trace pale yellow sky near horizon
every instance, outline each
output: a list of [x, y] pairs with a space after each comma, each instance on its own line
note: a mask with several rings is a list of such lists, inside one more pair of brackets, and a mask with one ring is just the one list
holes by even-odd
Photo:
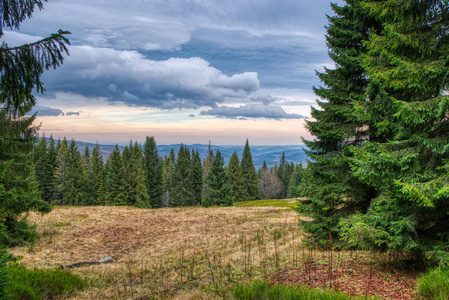
[[[175, 144], [179, 143], [190, 144], [207, 144], [209, 140], [215, 145], [237, 145], [244, 144], [247, 138], [252, 145], [302, 145], [301, 136], [310, 140], [310, 136], [304, 127], [304, 119], [287, 119], [281, 120], [263, 119], [253, 119], [241, 120], [199, 116], [195, 117], [188, 117], [189, 111], [178, 111], [179, 118], [167, 118], [164, 111], [154, 111], [128, 107], [110, 106], [107, 110], [103, 107], [95, 109], [91, 108], [87, 111], [82, 111], [79, 116], [75, 115], [54, 117], [50, 116], [37, 117], [35, 124], [41, 124], [40, 133], [45, 133], [47, 137], [51, 135], [56, 139], [65, 137], [71, 139], [88, 142], [99, 142], [105, 144], [125, 144], [130, 140], [143, 142], [146, 136], [154, 136], [158, 144]], [[173, 112], [169, 113], [173, 117]]]

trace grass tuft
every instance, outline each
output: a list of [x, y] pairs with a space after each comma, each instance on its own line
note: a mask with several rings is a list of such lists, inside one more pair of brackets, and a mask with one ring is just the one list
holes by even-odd
[[13, 262], [7, 269], [8, 277], [7, 293], [11, 297], [7, 299], [57, 299], [68, 296], [77, 290], [81, 290], [88, 284], [78, 276], [71, 273], [70, 271], [57, 269], [53, 270], [45, 270], [37, 269], [31, 270], [27, 269], [23, 266]]
[[324, 289], [314, 289], [302, 287], [301, 286], [297, 287], [282, 285], [272, 285], [264, 281], [256, 281], [249, 284], [238, 284], [233, 288], [232, 293], [234, 299], [241, 300], [266, 300], [277, 299], [302, 300], [306, 299], [323, 300], [338, 300], [359, 299], [363, 299], [360, 297], [352, 297], [335, 291]]
[[445, 300], [449, 299], [449, 269], [445, 268], [438, 268], [430, 271], [424, 274], [419, 278], [418, 283], [417, 289], [418, 295], [424, 297], [425, 299], [440, 300]]

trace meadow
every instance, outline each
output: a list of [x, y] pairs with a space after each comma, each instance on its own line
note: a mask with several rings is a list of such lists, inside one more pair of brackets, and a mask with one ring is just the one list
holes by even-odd
[[[62, 265], [85, 261], [93, 261], [112, 255], [114, 262], [106, 264], [85, 266], [68, 270], [84, 279], [87, 283], [86, 287], [71, 294], [71, 299], [214, 299], [245, 298], [234, 293], [243, 284], [284, 284], [296, 287], [300, 285], [313, 288], [331, 288], [345, 293], [344, 299], [349, 299], [351, 295], [365, 298], [376, 296], [388, 299], [414, 299], [417, 273], [409, 271], [400, 266], [390, 263], [393, 258], [368, 252], [348, 251], [321, 251], [302, 245], [302, 234], [298, 226], [298, 214], [291, 209], [293, 200], [271, 201], [267, 204], [259, 202], [247, 203], [242, 207], [238, 202], [235, 207], [139, 209], [134, 207], [57, 207], [48, 215], [30, 214], [29, 219], [37, 224], [37, 229], [41, 237], [36, 243], [21, 247], [11, 248], [10, 252], [20, 259], [19, 263], [29, 269], [58, 269]], [[324, 292], [331, 299], [338, 296], [329, 296], [331, 292]]]

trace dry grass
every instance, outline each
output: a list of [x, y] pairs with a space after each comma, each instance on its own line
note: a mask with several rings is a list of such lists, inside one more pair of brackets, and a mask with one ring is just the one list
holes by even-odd
[[91, 280], [90, 288], [74, 296], [79, 299], [145, 299], [149, 298], [210, 299], [224, 293], [222, 286], [250, 278], [267, 278], [282, 267], [297, 264], [300, 248], [300, 234], [297, 224], [297, 214], [290, 209], [266, 207], [192, 208], [176, 208], [152, 210], [129, 207], [66, 207], [54, 209], [50, 214], [42, 216], [33, 214], [28, 218], [38, 224], [38, 230], [42, 237], [35, 245], [11, 249], [12, 254], [23, 256], [22, 263], [28, 267], [53, 268], [63, 264], [95, 260], [111, 255], [115, 261], [111, 264], [82, 267], [74, 271]]

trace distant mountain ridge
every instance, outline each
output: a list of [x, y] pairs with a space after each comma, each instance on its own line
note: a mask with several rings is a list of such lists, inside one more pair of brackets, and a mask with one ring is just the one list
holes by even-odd
[[[274, 166], [275, 163], [279, 164], [283, 152], [287, 161], [295, 164], [307, 162], [308, 158], [304, 151], [305, 146], [303, 145], [259, 146], [250, 146], [251, 152], [254, 164], [257, 169], [261, 167], [265, 160], [269, 167]], [[228, 146], [210, 145], [213, 151], [219, 150], [224, 158], [226, 164], [228, 163], [233, 153], [236, 152], [240, 160], [243, 152], [244, 145], [240, 146]], [[157, 145], [159, 155], [163, 157], [168, 156], [172, 148], [173, 148], [176, 154], [177, 154], [181, 144], [175, 144], [171, 145]], [[202, 160], [204, 160], [207, 156], [208, 145], [200, 144], [193, 144], [191, 145], [185, 145], [191, 150], [198, 151]], [[106, 161], [115, 146], [116, 145], [104, 145], [100, 144], [100, 150], [101, 154]], [[95, 144], [79, 141], [76, 142], [76, 143], [81, 153], [87, 145], [91, 152]], [[119, 149], [122, 151], [124, 146], [119, 145]]]

